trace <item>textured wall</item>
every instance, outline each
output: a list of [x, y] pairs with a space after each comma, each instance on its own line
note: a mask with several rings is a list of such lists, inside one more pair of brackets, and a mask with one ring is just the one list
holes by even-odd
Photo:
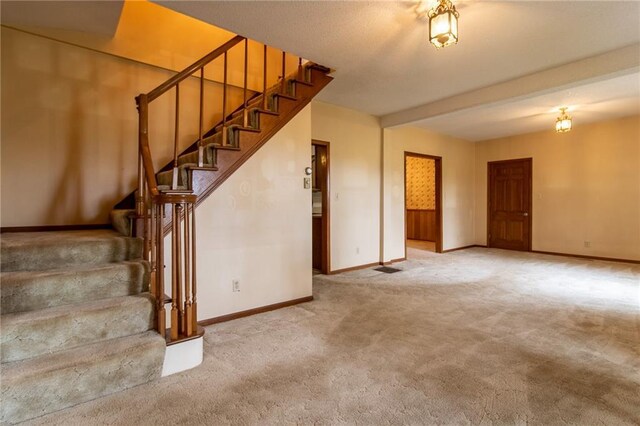
[[435, 160], [426, 158], [408, 156], [406, 159], [406, 201], [407, 209], [430, 210], [435, 210]]
[[409, 152], [442, 157], [442, 177], [443, 249], [446, 250], [473, 244], [474, 175], [473, 170], [475, 147], [473, 143], [414, 127], [397, 127], [383, 130], [383, 180], [384, 220], [383, 228], [384, 242], [384, 262], [405, 257], [405, 222], [404, 199], [405, 193], [404, 170], [404, 153]]
[[[137, 171], [137, 115], [134, 98], [142, 92], [150, 90], [172, 76], [172, 72], [3, 27], [1, 31], [2, 78], [1, 97], [2, 118], [1, 127], [2, 148], [1, 163], [2, 226], [24, 226], [108, 223], [111, 207], [135, 188]], [[150, 104], [150, 143], [156, 166], [166, 164], [173, 154], [174, 110], [174, 94], [169, 93]], [[197, 139], [198, 127], [199, 79], [190, 78], [181, 83], [180, 145], [185, 148]], [[210, 126], [221, 117], [221, 84], [207, 83], [205, 87], [205, 126]], [[228, 91], [229, 105], [240, 105], [243, 91], [233, 88]]]
[[[304, 169], [311, 164], [311, 113], [308, 105], [278, 132], [196, 209], [198, 231], [197, 244], [198, 314], [200, 320], [312, 295], [312, 231], [311, 190], [303, 187]], [[232, 292], [232, 280], [239, 280], [240, 292]], [[168, 258], [164, 275], [169, 279], [171, 270]], [[169, 237], [165, 240], [166, 254], [170, 254]]]
[[575, 123], [572, 132], [559, 134], [552, 130], [480, 142], [476, 144], [475, 189], [475, 243], [486, 244], [487, 188], [487, 162], [501, 160], [533, 157], [532, 249], [537, 250], [595, 256], [640, 260], [640, 116], [633, 116], [625, 118], [590, 124]]
[[336, 270], [380, 261], [380, 230], [381, 132], [378, 118], [364, 113], [320, 102], [314, 101], [312, 105], [312, 138], [330, 142], [330, 165], [331, 269]]

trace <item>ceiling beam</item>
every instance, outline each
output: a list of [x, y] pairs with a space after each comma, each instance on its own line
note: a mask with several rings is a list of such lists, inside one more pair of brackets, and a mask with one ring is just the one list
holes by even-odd
[[381, 126], [385, 128], [409, 124], [421, 120], [488, 104], [496, 104], [538, 96], [548, 93], [633, 73], [638, 73], [640, 69], [640, 44], [636, 43], [625, 47], [602, 54], [548, 69], [521, 77], [439, 100], [419, 106], [388, 114], [381, 117]]

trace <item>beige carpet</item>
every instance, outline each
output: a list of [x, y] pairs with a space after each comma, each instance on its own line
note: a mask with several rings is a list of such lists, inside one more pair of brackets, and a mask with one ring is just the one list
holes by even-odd
[[330, 277], [314, 276], [314, 302], [207, 328], [204, 364], [195, 369], [41, 418], [32, 424], [210, 424], [536, 424], [640, 424], [640, 266], [476, 248], [442, 255], [409, 251], [417, 259], [395, 264], [404, 271], [388, 275], [368, 269]]

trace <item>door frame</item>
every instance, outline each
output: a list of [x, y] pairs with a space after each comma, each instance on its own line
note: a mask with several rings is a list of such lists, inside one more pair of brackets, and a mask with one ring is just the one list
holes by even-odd
[[321, 264], [321, 270], [322, 274], [329, 274], [331, 270], [330, 229], [330, 178], [330, 142], [320, 140], [312, 139], [310, 144], [321, 146], [326, 148], [327, 163], [326, 166], [326, 190], [322, 195], [322, 214], [323, 218], [322, 223], [322, 238], [323, 258]]
[[407, 257], [407, 199], [406, 176], [407, 178], [406, 161], [407, 157], [414, 157], [430, 159], [434, 160], [435, 164], [435, 180], [436, 224], [437, 226], [435, 250], [436, 253], [443, 253], [442, 244], [443, 237], [442, 214], [442, 157], [406, 151], [404, 151], [403, 164], [403, 168], [404, 172], [403, 177], [403, 186], [404, 190], [403, 197], [404, 201], [403, 205], [404, 211], [404, 234], [405, 260]]
[[490, 232], [491, 214], [491, 174], [490, 172], [492, 164], [496, 164], [514, 162], [521, 162], [525, 161], [529, 162], [529, 169], [530, 173], [529, 180], [529, 227], [528, 225], [529, 237], [528, 246], [526, 251], [531, 252], [532, 248], [533, 232], [532, 234], [533, 212], [533, 157], [528, 157], [526, 158], [520, 158], [503, 160], [489, 161], [487, 163], [487, 207], [486, 230], [486, 244], [487, 248], [491, 248]]

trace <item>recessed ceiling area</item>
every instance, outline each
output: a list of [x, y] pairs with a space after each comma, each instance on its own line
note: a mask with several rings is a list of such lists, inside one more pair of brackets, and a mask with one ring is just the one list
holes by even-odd
[[[617, 118], [640, 113], [640, 77], [637, 73], [605, 80], [555, 92], [519, 100], [482, 106], [442, 115], [412, 123], [413, 126], [425, 128], [440, 133], [472, 141], [477, 141], [545, 130], [553, 131], [559, 107], [568, 106], [575, 126], [597, 121]], [[564, 103], [558, 104], [558, 99], [562, 99]]]

